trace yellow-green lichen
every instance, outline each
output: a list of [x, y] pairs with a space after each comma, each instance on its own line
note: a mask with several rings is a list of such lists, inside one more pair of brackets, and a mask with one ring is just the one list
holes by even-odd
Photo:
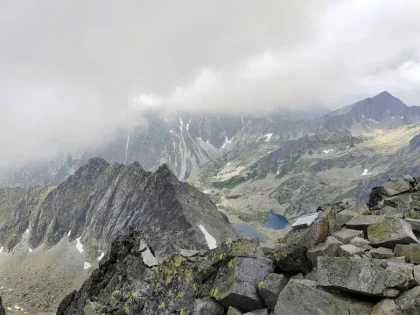
[[215, 297], [218, 295], [219, 291], [216, 287], [215, 289], [213, 289], [211, 294], [214, 298]]
[[158, 309], [162, 309], [166, 307], [166, 306], [165, 302], [162, 302], [158, 307]]
[[258, 283], [258, 288], [261, 288], [267, 285], [269, 283], [266, 281], [262, 281]]

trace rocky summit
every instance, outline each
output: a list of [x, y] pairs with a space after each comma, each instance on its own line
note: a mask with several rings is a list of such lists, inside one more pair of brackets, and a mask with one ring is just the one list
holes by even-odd
[[[402, 179], [393, 179], [372, 191], [368, 205], [342, 203], [328, 204], [319, 207], [311, 225], [295, 225], [286, 236], [279, 240], [275, 248], [261, 247], [257, 239], [229, 239], [213, 249], [202, 251], [180, 249], [159, 262], [152, 263], [155, 250], [149, 241], [150, 237], [147, 233], [135, 230], [124, 236], [119, 236], [112, 246], [110, 252], [79, 290], [68, 295], [59, 306], [57, 315], [96, 314], [189, 314], [200, 315], [246, 314], [303, 315], [418, 315], [420, 310], [420, 253], [417, 208], [420, 193], [417, 178], [406, 177]], [[388, 212], [387, 206], [394, 210]]]

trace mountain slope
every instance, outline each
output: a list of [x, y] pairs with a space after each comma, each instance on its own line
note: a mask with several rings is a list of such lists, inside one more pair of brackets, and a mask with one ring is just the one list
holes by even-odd
[[400, 100], [389, 93], [385, 91], [373, 97], [365, 99], [356, 103], [330, 113], [315, 122], [315, 127], [332, 132], [339, 130], [348, 130], [353, 134], [362, 134], [370, 132], [374, 132], [380, 130], [387, 130], [396, 128], [416, 122], [420, 122], [420, 107], [409, 107]]
[[155, 250], [154, 254], [159, 260], [181, 249], [207, 250], [229, 238], [234, 238], [238, 235], [228, 222], [226, 217], [220, 212], [207, 196], [186, 183], [180, 182], [165, 164], [153, 173], [145, 171], [138, 163], [127, 165], [109, 163], [99, 158], [93, 158], [64, 182], [56, 187], [41, 185], [28, 189], [16, 188], [0, 190], [0, 281], [6, 288], [2, 295], [8, 306], [13, 303], [32, 311], [51, 311], [57, 306], [57, 302], [72, 289], [77, 289], [108, 251], [111, 243], [120, 235], [127, 233], [133, 227], [144, 230], [150, 236], [150, 243]]

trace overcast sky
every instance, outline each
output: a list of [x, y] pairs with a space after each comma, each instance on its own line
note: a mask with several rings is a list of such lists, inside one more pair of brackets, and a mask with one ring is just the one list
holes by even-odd
[[350, 95], [373, 95], [384, 90], [397, 93], [409, 104], [420, 104], [420, 52], [420, 5], [418, 0], [257, 0], [214, 0], [210, 1], [182, 0], [141, 1], [137, 0], [110, 1], [106, 0], [62, 1], [50, 0], [1, 0], [0, 5], [0, 142], [2, 150], [0, 166], [36, 155], [45, 156], [59, 151], [76, 149], [105, 138], [117, 128], [141, 123], [135, 113], [149, 107], [217, 113], [259, 112], [279, 107], [300, 106], [315, 102], [336, 106]]

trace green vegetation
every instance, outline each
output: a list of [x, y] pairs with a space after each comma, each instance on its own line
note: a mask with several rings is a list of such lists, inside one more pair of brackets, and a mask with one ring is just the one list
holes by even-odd
[[269, 212], [255, 212], [251, 213], [242, 213], [238, 215], [238, 218], [243, 221], [248, 223], [249, 222], [255, 222], [262, 223], [266, 223], [270, 214]]
[[49, 185], [50, 186], [47, 186], [45, 191], [41, 194], [40, 199], [41, 202], [43, 202], [48, 196], [56, 187], [57, 186], [53, 186]]
[[340, 195], [333, 199], [333, 202], [337, 202], [348, 199], [355, 199], [356, 196], [357, 186]]
[[246, 178], [242, 176], [235, 176], [223, 181], [213, 181], [212, 184], [215, 188], [223, 189], [222, 188], [232, 189], [240, 184], [244, 183], [246, 180]]

